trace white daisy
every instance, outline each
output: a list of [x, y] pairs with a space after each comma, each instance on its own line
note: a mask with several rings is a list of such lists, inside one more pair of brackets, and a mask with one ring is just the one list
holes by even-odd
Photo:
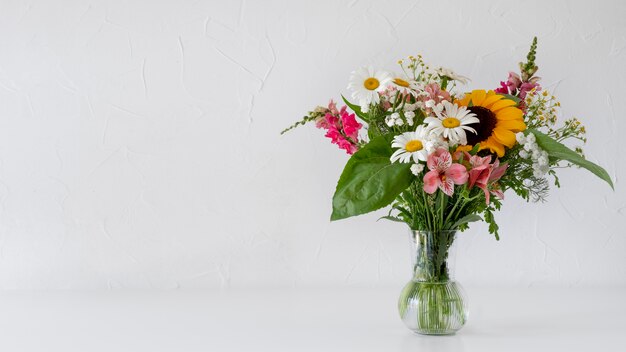
[[442, 76], [448, 77], [448, 78], [459, 82], [463, 84], [467, 84], [469, 80], [469, 78], [456, 74], [453, 70], [446, 68], [440, 67], [435, 69], [435, 71], [439, 76], [444, 77]]
[[352, 90], [351, 98], [355, 99], [362, 108], [369, 109], [370, 104], [379, 102], [379, 92], [383, 91], [392, 80], [392, 78], [390, 74], [384, 71], [376, 71], [371, 67], [362, 67], [357, 70], [352, 72], [349, 84], [348, 89]]
[[418, 83], [414, 80], [410, 78], [403, 74], [393, 74], [391, 82], [392, 81], [393, 85], [396, 89], [402, 93], [406, 94], [410, 94], [415, 96], [418, 93], [414, 90], [418, 87]]
[[419, 125], [415, 131], [406, 132], [402, 134], [395, 136], [392, 143], [392, 148], [400, 148], [394, 152], [390, 158], [391, 163], [398, 161], [402, 163], [408, 163], [412, 161], [416, 163], [419, 161], [426, 161], [429, 153], [436, 144], [425, 125]]
[[447, 138], [451, 144], [456, 144], [467, 145], [467, 140], [466, 131], [477, 133], [472, 127], [466, 126], [470, 124], [479, 123], [480, 121], [475, 114], [467, 110], [467, 107], [461, 107], [448, 101], [444, 101], [433, 108], [436, 117], [430, 116], [424, 119], [424, 123], [428, 123], [428, 128], [433, 134]]

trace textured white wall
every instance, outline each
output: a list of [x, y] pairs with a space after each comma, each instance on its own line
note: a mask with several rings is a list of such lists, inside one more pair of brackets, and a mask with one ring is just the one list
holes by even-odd
[[329, 224], [330, 197], [347, 156], [323, 138], [323, 133], [310, 126], [281, 137], [277, 133], [308, 111], [345, 91], [350, 71], [365, 63], [394, 70], [396, 59], [421, 52], [430, 62], [451, 68], [474, 79], [467, 89], [496, 87], [524, 56], [534, 34], [539, 37], [539, 74], [562, 101], [565, 116], [578, 115], [587, 125], [590, 141], [586, 149], [588, 158], [605, 166], [616, 182], [616, 192], [585, 171], [565, 170], [561, 175], [562, 189], [552, 191], [549, 204], [525, 204], [510, 193], [499, 218], [503, 240], [496, 242], [481, 225], [461, 235], [458, 278], [467, 285], [626, 285], [626, 192], [620, 178], [626, 167], [624, 148], [626, 75], [626, 1], [550, 1], [525, 2], [485, 1], [116, 1], [2, 1], [0, 15], [0, 288], [176, 288], [241, 286], [374, 285], [401, 285], [408, 279], [409, 262], [406, 229], [395, 223], [375, 222], [380, 213]]

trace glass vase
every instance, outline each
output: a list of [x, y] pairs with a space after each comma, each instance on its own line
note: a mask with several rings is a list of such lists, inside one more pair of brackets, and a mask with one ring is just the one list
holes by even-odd
[[431, 335], [445, 335], [454, 333], [463, 327], [466, 321], [468, 312], [465, 294], [460, 284], [454, 280], [454, 242], [456, 231], [418, 231], [410, 230], [411, 252], [413, 267], [413, 277], [401, 292], [398, 304], [400, 316], [407, 327], [416, 333]]

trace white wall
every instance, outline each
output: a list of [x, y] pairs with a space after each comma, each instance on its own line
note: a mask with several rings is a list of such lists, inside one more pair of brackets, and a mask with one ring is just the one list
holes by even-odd
[[344, 93], [350, 71], [365, 63], [394, 70], [396, 59], [421, 52], [430, 62], [451, 68], [474, 79], [467, 89], [496, 87], [525, 55], [533, 34], [539, 37], [538, 61], [544, 84], [561, 98], [565, 116], [580, 116], [589, 130], [588, 159], [605, 166], [616, 182], [615, 192], [584, 170], [565, 170], [560, 177], [564, 188], [553, 190], [548, 203], [528, 205], [509, 193], [499, 218], [503, 240], [496, 242], [481, 225], [461, 235], [458, 278], [467, 285], [546, 286], [626, 285], [626, 192], [620, 179], [626, 168], [624, 148], [626, 75], [626, 3], [618, 0], [600, 2], [578, 1], [531, 2], [477, 1], [116, 1], [2, 1], [0, 15], [0, 289], [176, 288], [256, 286], [361, 285], [402, 285], [409, 277], [406, 229], [395, 223], [375, 222], [380, 213], [329, 224], [330, 198], [347, 156], [330, 144], [312, 125], [281, 137], [277, 133], [315, 106]]

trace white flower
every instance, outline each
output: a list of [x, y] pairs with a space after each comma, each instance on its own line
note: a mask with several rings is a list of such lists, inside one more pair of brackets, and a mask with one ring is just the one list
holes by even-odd
[[430, 135], [429, 132], [424, 125], [419, 125], [415, 131], [406, 132], [402, 134], [395, 136], [392, 144], [392, 148], [400, 148], [394, 152], [390, 158], [391, 163], [398, 161], [402, 163], [408, 163], [412, 160], [417, 163], [419, 161], [426, 161], [430, 150], [432, 150], [435, 144]]
[[526, 151], [522, 149], [519, 153], [520, 157], [524, 158], [525, 159], [530, 157], [530, 154]]
[[362, 111], [366, 106], [369, 111], [369, 105], [373, 103], [377, 104], [380, 100], [378, 93], [384, 90], [387, 86], [391, 82], [392, 78], [389, 73], [382, 71], [376, 71], [371, 67], [362, 67], [357, 70], [352, 72], [348, 87], [352, 92], [351, 97], [356, 100], [361, 107]]
[[534, 134], [532, 133], [528, 133], [528, 135], [526, 137], [527, 142], [531, 143], [535, 143], [536, 142], [536, 138]]
[[408, 125], [412, 126], [414, 122], [415, 113], [412, 111], [408, 111], [404, 113], [406, 121]]
[[417, 164], [413, 164], [410, 168], [411, 172], [416, 176], [418, 176], [424, 169], [424, 165], [420, 163], [415, 163]]
[[474, 113], [467, 110], [467, 107], [462, 107], [444, 100], [433, 109], [437, 117], [430, 116], [424, 119], [432, 133], [445, 137], [453, 144], [467, 145], [467, 141], [466, 130], [476, 134], [476, 131], [467, 125], [481, 122]]
[[394, 126], [394, 125], [398, 126], [402, 126], [404, 123], [404, 122], [400, 116], [400, 114], [396, 112], [394, 112], [386, 117], [385, 119], [385, 123], [390, 127]]
[[533, 143], [528, 143], [527, 141], [527, 143], [523, 145], [523, 149], [527, 151], [528, 152], [533, 152], [531, 151], [535, 148], [535, 144]]
[[431, 108], [431, 109], [435, 107], [436, 105], [436, 101], [431, 99], [432, 100], [427, 100], [424, 104], [425, 107], [427, 108]]
[[524, 144], [526, 143], [526, 138], [523, 132], [519, 132], [517, 133], [516, 134], [516, 139], [518, 143], [523, 145]]
[[444, 77], [442, 76], [448, 77], [448, 78], [459, 82], [463, 84], [467, 84], [469, 80], [469, 78], [456, 74], [453, 70], [446, 68], [440, 67], [435, 69], [435, 71], [438, 75]]
[[393, 86], [400, 92], [406, 94], [417, 95], [414, 89], [418, 83], [416, 81], [410, 78], [403, 74], [394, 74], [392, 80]]

